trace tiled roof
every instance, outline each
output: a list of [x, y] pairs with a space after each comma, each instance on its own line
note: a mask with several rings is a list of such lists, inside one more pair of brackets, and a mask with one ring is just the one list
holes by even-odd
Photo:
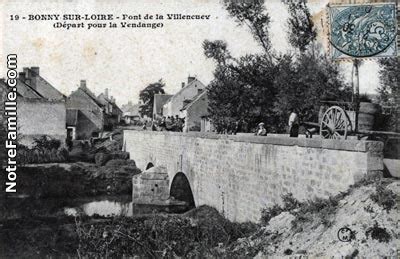
[[177, 96], [187, 88], [192, 85], [196, 83], [199, 83], [203, 85], [203, 83], [199, 80], [197, 78], [193, 80], [192, 81], [182, 88], [175, 94], [170, 97], [165, 103], [167, 103], [171, 101], [173, 99], [174, 99], [175, 96]]
[[207, 91], [202, 91], [192, 98], [192, 99], [189, 103], [185, 104], [181, 110], [181, 111], [186, 109], [188, 108], [194, 103], [198, 100], [205, 94], [206, 94]]
[[95, 93], [93, 93], [86, 87], [79, 87], [79, 89], [83, 92], [89, 97], [100, 107], [104, 107], [104, 103], [103, 105], [100, 100], [98, 100], [94, 94]]

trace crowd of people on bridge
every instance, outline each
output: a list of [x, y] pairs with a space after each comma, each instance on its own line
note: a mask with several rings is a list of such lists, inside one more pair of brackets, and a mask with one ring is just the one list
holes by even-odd
[[[175, 116], [164, 116], [160, 119], [156, 120], [157, 119], [152, 120], [151, 125], [151, 130], [154, 131], [169, 131], [182, 132], [185, 124], [185, 119], [183, 118], [179, 118], [178, 114], [174, 117]], [[147, 130], [147, 127], [146, 122], [143, 126], [143, 130]]]
[[[183, 132], [185, 123], [185, 118], [181, 118], [177, 115], [175, 116], [164, 116], [160, 118], [151, 120], [151, 125], [149, 129], [147, 123], [144, 123], [143, 130], [162, 131], [168, 131]], [[305, 120], [309, 119], [309, 113], [305, 111], [300, 112], [295, 108], [291, 110], [288, 121], [288, 132], [290, 137], [299, 137], [299, 132], [300, 126], [304, 126], [306, 137], [312, 137], [312, 135], [315, 131], [312, 129], [307, 128], [307, 123], [306, 125]], [[238, 133], [243, 126], [243, 121], [236, 121], [230, 125], [229, 130], [225, 129], [221, 130], [216, 129], [217, 133], [222, 134], [234, 134]], [[267, 136], [268, 132], [264, 122], [260, 122], [257, 126], [256, 130], [254, 135], [259, 136]]]

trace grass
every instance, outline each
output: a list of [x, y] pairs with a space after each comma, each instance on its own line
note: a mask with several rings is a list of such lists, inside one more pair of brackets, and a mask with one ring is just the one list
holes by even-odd
[[396, 201], [397, 195], [392, 191], [388, 189], [382, 184], [378, 184], [376, 187], [376, 192], [370, 195], [371, 199], [385, 210], [388, 212], [396, 205]]
[[325, 227], [329, 227], [332, 223], [329, 217], [334, 214], [338, 208], [339, 201], [343, 199], [350, 194], [353, 190], [362, 186], [370, 185], [372, 184], [376, 186], [376, 192], [371, 195], [371, 199], [388, 211], [394, 207], [396, 203], [396, 195], [391, 191], [385, 188], [385, 185], [381, 182], [380, 178], [372, 177], [366, 177], [364, 179], [349, 187], [347, 191], [338, 194], [327, 199], [317, 198], [303, 202], [298, 201], [291, 193], [282, 196], [283, 206], [275, 205], [271, 207], [262, 209], [261, 214], [261, 218], [260, 220], [263, 225], [267, 225], [272, 218], [283, 212], [288, 212], [295, 216], [295, 218], [292, 222], [292, 228], [295, 230], [301, 230], [301, 225], [306, 222], [311, 222], [318, 218]]

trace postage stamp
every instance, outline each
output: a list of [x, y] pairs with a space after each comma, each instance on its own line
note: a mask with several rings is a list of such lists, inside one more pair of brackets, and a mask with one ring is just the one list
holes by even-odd
[[396, 46], [396, 11], [395, 4], [375, 4], [373, 5], [332, 6], [330, 9], [330, 40], [332, 47], [332, 55], [333, 59], [340, 59], [352, 57], [358, 58], [371, 57], [387, 57], [396, 55], [397, 51]]

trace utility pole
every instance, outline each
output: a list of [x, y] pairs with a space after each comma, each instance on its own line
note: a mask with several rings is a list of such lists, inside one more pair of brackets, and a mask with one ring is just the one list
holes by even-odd
[[353, 65], [354, 67], [354, 75], [353, 90], [355, 106], [355, 126], [354, 131], [357, 132], [358, 130], [358, 124], [359, 106], [360, 105], [359, 98], [359, 66], [360, 62], [358, 59], [354, 59]]

